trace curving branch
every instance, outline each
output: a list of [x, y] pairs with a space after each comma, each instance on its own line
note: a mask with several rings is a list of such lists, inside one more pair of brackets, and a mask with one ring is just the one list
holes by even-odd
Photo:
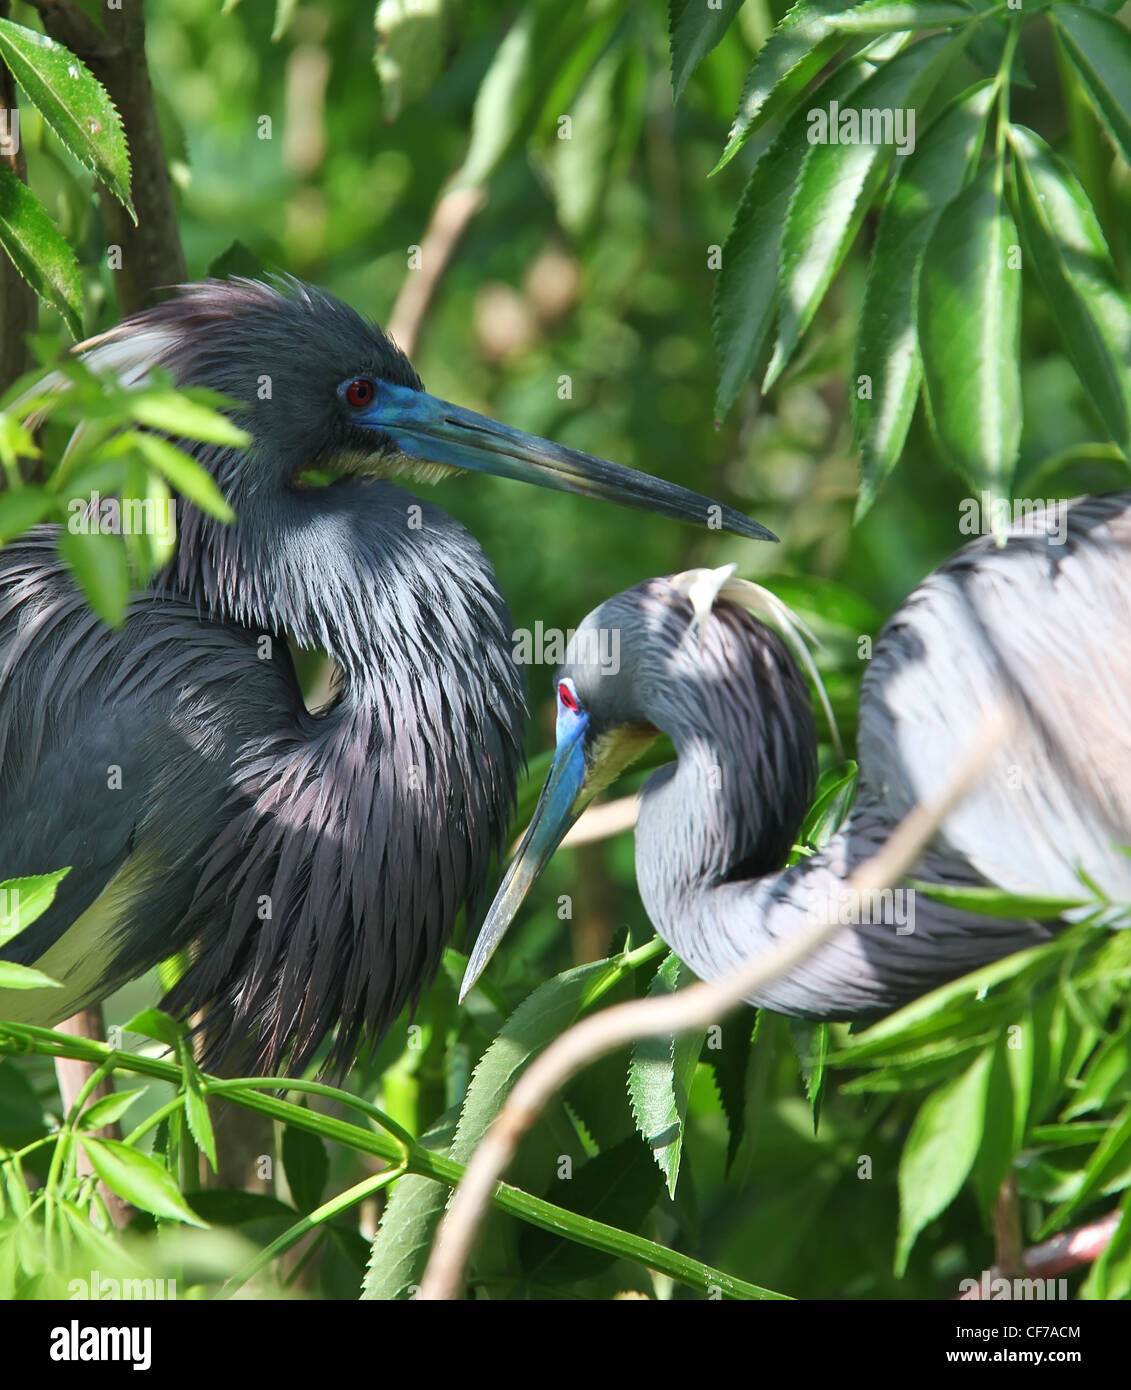
[[[585, 1018], [562, 1034], [523, 1072], [472, 1157], [437, 1232], [418, 1297], [435, 1301], [457, 1297], [472, 1243], [487, 1206], [524, 1133], [531, 1126], [549, 1099], [585, 1065], [625, 1044], [644, 1037], [663, 1037], [714, 1023], [744, 1002], [749, 993], [792, 969], [840, 929], [829, 913], [713, 983], [700, 983], [668, 996], [640, 999], [617, 1005]], [[845, 887], [861, 895], [886, 889], [905, 876], [954, 807], [964, 798], [983, 771], [1010, 724], [1004, 710], [986, 719], [978, 738], [934, 805], [913, 808], [878, 852], [854, 871]]]

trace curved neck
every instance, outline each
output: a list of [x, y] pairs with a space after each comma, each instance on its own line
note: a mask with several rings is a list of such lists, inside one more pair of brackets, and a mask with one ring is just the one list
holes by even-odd
[[697, 973], [718, 973], [700, 970], [708, 942], [713, 949], [718, 933], [710, 925], [738, 887], [782, 868], [809, 806], [816, 777], [816, 740], [808, 694], [792, 658], [773, 633], [760, 625], [752, 639], [761, 645], [754, 690], [743, 689], [739, 700], [734, 687], [705, 683], [694, 719], [671, 731], [679, 761], [658, 771], [643, 788], [636, 832], [637, 879], [644, 905], [658, 932]]

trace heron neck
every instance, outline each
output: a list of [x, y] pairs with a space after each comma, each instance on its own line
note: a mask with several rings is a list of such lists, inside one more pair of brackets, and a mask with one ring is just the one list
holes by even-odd
[[782, 652], [783, 667], [740, 708], [713, 708], [722, 700], [708, 688], [694, 726], [673, 735], [679, 761], [660, 770], [644, 787], [636, 833], [636, 876], [644, 905], [658, 932], [694, 970], [700, 968], [712, 936], [711, 924], [735, 890], [775, 874], [785, 863], [811, 799], [816, 773], [816, 742], [807, 695], [790, 657]]

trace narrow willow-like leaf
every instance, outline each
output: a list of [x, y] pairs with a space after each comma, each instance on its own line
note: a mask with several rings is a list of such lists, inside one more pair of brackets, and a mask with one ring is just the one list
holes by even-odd
[[[780, 292], [779, 266], [783, 230], [799, 167], [799, 151], [804, 148], [808, 122], [805, 113], [797, 112], [756, 166], [741, 199], [723, 250], [713, 298], [713, 332], [720, 371], [715, 411], [721, 418], [730, 408], [749, 375], [761, 366], [777, 312]], [[812, 102], [823, 105], [844, 101], [865, 78], [870, 69], [861, 62], [843, 65], [817, 89]]]
[[924, 1227], [950, 1205], [970, 1172], [981, 1143], [992, 1051], [986, 1048], [960, 1076], [932, 1093], [921, 1106], [905, 1145], [899, 1166], [900, 1226], [896, 1258], [896, 1273], [903, 1275], [913, 1244]]
[[73, 53], [50, 38], [0, 18], [0, 56], [31, 101], [77, 160], [92, 170], [133, 216], [130, 194], [130, 162], [123, 125], [115, 106], [99, 81]]
[[131, 438], [153, 468], [167, 479], [177, 492], [207, 513], [223, 521], [233, 521], [235, 515], [211, 475], [190, 455], [160, 436], [142, 432], [131, 432]]
[[82, 290], [78, 265], [70, 246], [60, 234], [44, 208], [18, 177], [6, 168], [0, 167], [0, 245], [21, 275], [41, 299], [50, 304], [60, 313], [73, 337], [81, 337]]
[[[785, 368], [832, 281], [895, 154], [895, 144], [863, 143], [865, 112], [892, 113], [891, 130], [880, 128], [884, 138], [895, 137], [895, 116], [916, 111], [964, 46], [965, 36], [937, 35], [917, 43], [885, 64], [859, 88], [837, 114], [827, 111], [829, 143], [810, 143], [790, 205], [781, 246], [782, 308], [776, 344], [762, 389], [767, 390]], [[846, 116], [858, 121], [857, 143], [832, 143], [833, 135], [839, 136]], [[811, 125], [806, 137], [812, 140], [816, 127]]]
[[833, 31], [826, 21], [826, 15], [840, 8], [839, 0], [800, 0], [784, 16], [759, 50], [745, 83], [724, 151], [713, 171], [718, 172], [736, 155], [763, 122], [789, 98], [801, 91], [843, 44], [845, 40]]
[[695, 68], [722, 38], [744, 0], [717, 0], [711, 7], [703, 0], [669, 0], [669, 30], [672, 59], [672, 71], [671, 76], [674, 99], [678, 101], [688, 80]]
[[1015, 198], [1027, 261], [1035, 271], [1070, 360], [1112, 439], [1126, 450], [1131, 420], [1131, 306], [1122, 290], [1100, 224], [1081, 185], [1041, 139], [1030, 132], [1014, 127], [1009, 136], [1016, 156], [1013, 165]]
[[[674, 1197], [680, 1168], [688, 1089], [706, 1034], [706, 1028], [670, 1038], [643, 1038], [634, 1045], [628, 1071], [628, 1089], [633, 1117], [640, 1135], [649, 1147], [665, 1179], [669, 1195]], [[648, 994], [653, 997], [674, 993], [690, 975], [673, 952], [666, 957], [649, 987]]]
[[1016, 895], [992, 886], [955, 887], [917, 880], [913, 885], [915, 890], [935, 900], [960, 910], [992, 918], [1054, 920], [1068, 912], [1089, 904], [1086, 898], [1064, 898], [1045, 895]]
[[891, 0], [867, 0], [863, 4], [829, 15], [828, 25], [839, 32], [859, 34], [953, 26], [971, 21], [974, 13], [966, 6], [942, 0], [916, 0], [912, 3], [895, 3]]
[[1011, 1072], [1008, 1059], [1008, 1036], [1003, 1033], [992, 1052], [986, 1087], [981, 1139], [973, 1166], [973, 1183], [984, 1216], [989, 1219], [1003, 1181], [1011, 1169], [1015, 1152], [1013, 1140], [1014, 1108]]
[[1092, 106], [1126, 163], [1131, 164], [1131, 33], [1113, 16], [1096, 9], [1078, 5], [1056, 4], [1047, 13], [1062, 41], [1064, 49], [1076, 70]]
[[923, 253], [943, 208], [958, 194], [977, 161], [996, 90], [988, 82], [964, 92], [928, 129], [914, 153], [896, 165], [897, 176], [879, 222], [862, 311], [853, 372], [853, 423], [860, 452], [861, 481], [856, 517], [862, 517], [901, 455], [923, 376], [915, 319], [916, 301]]
[[1018, 456], [1021, 429], [1020, 346], [1020, 258], [1016, 227], [1003, 204], [998, 167], [987, 166], [940, 217], [926, 249], [920, 278], [917, 319], [930, 421], [943, 452], [974, 487], [1007, 496]]

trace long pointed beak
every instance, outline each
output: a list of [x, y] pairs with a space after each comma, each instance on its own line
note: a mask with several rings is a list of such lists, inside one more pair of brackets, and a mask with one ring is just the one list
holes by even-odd
[[355, 416], [356, 424], [384, 431], [407, 457], [492, 474], [625, 505], [750, 538], [774, 541], [778, 539], [769, 529], [739, 512], [682, 487], [586, 453], [566, 448], [411, 388], [381, 382], [374, 403]]
[[587, 721], [583, 721], [566, 740], [558, 744], [549, 772], [531, 821], [516, 853], [509, 865], [479, 933], [462, 981], [459, 998], [461, 1003], [486, 967], [527, 895], [567, 832], [579, 817], [589, 798], [585, 794], [586, 765], [584, 747]]

